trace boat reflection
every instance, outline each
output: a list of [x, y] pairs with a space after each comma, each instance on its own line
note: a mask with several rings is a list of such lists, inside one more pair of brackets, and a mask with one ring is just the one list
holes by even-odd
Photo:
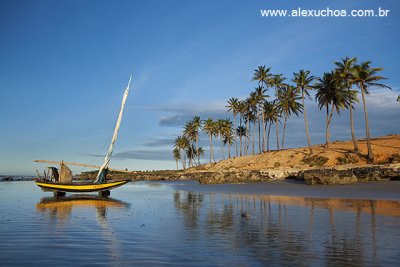
[[72, 196], [56, 197], [45, 197], [41, 199], [41, 201], [36, 204], [36, 209], [40, 212], [48, 212], [51, 218], [56, 218], [61, 221], [65, 220], [69, 218], [73, 209], [76, 208], [94, 208], [100, 223], [106, 220], [107, 214], [108, 209], [130, 209], [130, 204], [116, 199], [110, 198], [101, 197], [93, 195], [70, 195]]
[[[98, 231], [99, 235], [106, 241], [107, 249], [112, 257], [113, 260], [118, 260], [121, 258], [120, 253], [121, 247], [118, 238], [114, 235], [114, 231], [111, 226], [107, 217], [107, 212], [111, 209], [122, 210], [130, 208], [130, 204], [116, 199], [87, 195], [71, 195], [73, 196], [55, 197], [48, 197], [42, 198], [40, 202], [36, 204], [37, 211], [46, 214], [48, 213], [52, 222], [56, 225], [61, 227], [74, 225], [76, 223], [80, 224], [79, 221], [70, 220], [72, 212], [75, 209], [83, 210], [84, 214], [93, 209], [96, 211], [96, 216], [100, 227]], [[59, 234], [57, 226], [53, 233]]]

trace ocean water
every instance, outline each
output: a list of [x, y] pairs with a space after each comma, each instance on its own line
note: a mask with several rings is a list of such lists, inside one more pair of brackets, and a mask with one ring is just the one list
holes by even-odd
[[[31, 181], [0, 183], [0, 266], [201, 266], [400, 266], [400, 200], [375, 199], [330, 198], [301, 196], [301, 186], [295, 185], [283, 185], [284, 190], [300, 190], [286, 195], [263, 194], [258, 185], [231, 187], [227, 185], [218, 186], [202, 186], [190, 181], [184, 182], [145, 182], [131, 183], [111, 191], [111, 196], [105, 199], [92, 195], [71, 195], [56, 199], [49, 193], [43, 192]], [[337, 190], [346, 191], [347, 187], [342, 187]], [[357, 187], [353, 186], [354, 192], [357, 196]], [[366, 188], [360, 188], [359, 192], [365, 192]]]

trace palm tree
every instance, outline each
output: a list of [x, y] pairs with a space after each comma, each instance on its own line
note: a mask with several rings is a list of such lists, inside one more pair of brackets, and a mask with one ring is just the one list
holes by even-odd
[[369, 89], [372, 87], [377, 87], [391, 89], [390, 87], [378, 82], [386, 78], [382, 76], [376, 75], [378, 72], [383, 70], [383, 68], [370, 68], [371, 61], [367, 61], [355, 66], [352, 72], [352, 77], [351, 79], [353, 83], [357, 85], [361, 92], [362, 96], [364, 112], [365, 120], [366, 132], [368, 152], [368, 160], [371, 164], [374, 160], [374, 157], [370, 141], [370, 136], [369, 125], [368, 114], [365, 97], [365, 94], [369, 94]]
[[241, 125], [236, 128], [236, 134], [239, 138], [240, 142], [240, 156], [242, 156], [242, 141], [243, 137], [246, 137], [247, 136], [247, 132], [246, 128], [242, 125]]
[[[348, 91], [343, 85], [340, 81], [339, 77], [333, 72], [324, 73], [323, 77], [316, 80], [318, 80], [315, 86], [317, 90], [316, 97], [317, 102], [320, 109], [326, 106], [326, 148], [329, 149], [329, 140], [330, 136], [329, 129], [334, 109], [340, 115], [340, 109], [348, 108], [351, 102], [354, 101], [355, 96], [354, 91]], [[329, 113], [329, 106], [331, 106], [331, 110]]]
[[[180, 154], [184, 151], [189, 147], [189, 140], [184, 136], [178, 136], [175, 140], [175, 148], [178, 149], [178, 150]], [[182, 158], [181, 156], [182, 164], [183, 169], [186, 169], [186, 158], [184, 153]]]
[[246, 137], [244, 145], [244, 155], [247, 155], [248, 147], [250, 142], [250, 138], [249, 134], [250, 130], [250, 123], [253, 121], [252, 114], [253, 116], [252, 111], [249, 103], [251, 99], [247, 98], [244, 102], [243, 107], [244, 109], [243, 118], [246, 130], [247, 135], [244, 137]]
[[193, 166], [193, 164], [192, 166], [196, 153], [195, 148], [193, 144], [191, 144], [186, 148], [185, 153], [186, 151], [186, 155], [189, 160], [189, 168]]
[[[236, 117], [239, 112], [239, 99], [234, 97], [233, 97], [229, 99], [227, 103], [229, 104], [226, 106], [228, 109], [228, 111], [232, 111], [234, 119], [234, 128], [238, 127], [237, 126]], [[236, 156], [238, 156], [238, 145], [236, 141], [236, 137], [235, 135], [236, 151]]]
[[255, 153], [255, 131], [256, 127], [255, 127], [257, 120], [257, 113], [258, 101], [256, 92], [252, 92], [251, 91], [250, 96], [248, 99], [248, 120], [253, 123], [253, 129], [252, 148], [252, 155], [256, 154]]
[[284, 123], [282, 141], [282, 149], [284, 149], [284, 146], [286, 127], [288, 117], [292, 114], [294, 114], [297, 116], [301, 113], [303, 109], [303, 105], [302, 104], [298, 102], [301, 98], [299, 90], [290, 85], [286, 85], [285, 87], [282, 87], [278, 94], [278, 105], [285, 117], [284, 119]]
[[[262, 110], [262, 106], [266, 96], [264, 94], [271, 82], [272, 75], [270, 72], [271, 68], [266, 68], [265, 64], [264, 66], [258, 66], [258, 67], [254, 72], [252, 80], [254, 81], [258, 81], [259, 86], [256, 90], [257, 97], [260, 111]], [[260, 135], [261, 137], [260, 128], [261, 128], [260, 123], [261, 119], [261, 115], [260, 116], [256, 116], [258, 117], [259, 128], [259, 153], [261, 153], [261, 146]], [[262, 114], [261, 111], [259, 114]], [[261, 121], [264, 122], [264, 120]]]
[[194, 116], [192, 120], [194, 134], [193, 136], [196, 143], [196, 155], [198, 163], [199, 166], [200, 164], [200, 160], [199, 149], [199, 132], [201, 128], [201, 118], [198, 116]]
[[[282, 74], [276, 74], [278, 75], [273, 75], [272, 79], [270, 81], [270, 85], [274, 87], [275, 87], [275, 96], [277, 100], [278, 98], [278, 92], [281, 88], [285, 86], [284, 81], [287, 78], [284, 78]], [[275, 122], [277, 145], [277, 150], [279, 150], [279, 132], [278, 117]]]
[[[247, 107], [246, 102], [247, 101], [239, 101], [238, 105], [239, 119], [239, 126], [236, 128], [243, 127], [242, 122], [244, 120]], [[240, 156], [242, 156], [242, 138], [248, 136], [246, 135], [239, 135], [238, 133], [238, 135], [240, 139]], [[246, 132], [247, 134], [247, 131]]]
[[222, 158], [225, 159], [223, 145], [223, 140], [225, 133], [225, 120], [221, 119], [218, 119], [216, 122], [216, 126], [217, 136], [219, 136], [221, 145]]
[[[279, 110], [277, 104], [276, 106], [276, 101], [272, 101], [270, 102], [266, 101], [263, 106], [263, 117], [265, 121], [264, 124], [264, 135], [263, 139], [266, 139], [267, 148], [267, 152], [271, 151], [270, 150], [269, 145], [269, 139], [271, 127], [275, 122], [275, 121], [279, 120]], [[268, 133], [267, 138], [265, 137], [267, 124], [269, 124], [268, 129]], [[263, 143], [264, 145], [263, 149], [265, 152], [265, 142]]]
[[174, 159], [176, 162], [177, 171], [178, 169], [179, 171], [178, 162], [181, 158], [180, 151], [178, 148], [179, 147], [175, 147], [173, 150], [173, 155]]
[[264, 89], [266, 89], [269, 83], [269, 81], [272, 75], [270, 72], [271, 68], [266, 68], [265, 64], [264, 66], [258, 66], [258, 67], [255, 71], [254, 69], [254, 74], [252, 80], [257, 81], [258, 81], [259, 85], [266, 88]]
[[226, 145], [227, 143], [228, 147], [228, 158], [232, 157], [231, 156], [230, 151], [230, 147], [233, 143], [234, 142], [233, 125], [232, 121], [228, 118], [224, 120], [223, 127], [223, 144]]
[[[350, 91], [353, 83], [352, 82], [352, 71], [354, 71], [354, 66], [357, 60], [355, 57], [351, 58], [346, 57], [344, 60], [343, 58], [341, 62], [335, 62], [336, 67], [337, 66], [335, 70], [338, 74], [348, 91]], [[360, 153], [356, 140], [354, 128], [353, 113], [353, 103], [350, 103], [349, 107], [350, 119], [350, 125], [352, 140], [354, 148], [355, 153]], [[356, 97], [355, 101], [358, 102], [358, 100]]]
[[201, 157], [203, 157], [205, 152], [203, 148], [201, 147], [199, 147], [195, 149], [197, 156], [198, 154], [199, 160], [199, 164], [200, 166], [200, 161]]
[[209, 135], [210, 145], [210, 164], [213, 160], [215, 162], [214, 152], [213, 150], [212, 137], [216, 135], [217, 131], [216, 130], [216, 123], [210, 118], [208, 118], [208, 119], [204, 121], [202, 131], [208, 135]]
[[260, 154], [262, 150], [261, 147], [261, 123], [265, 124], [264, 123], [264, 121], [262, 118], [263, 113], [262, 112], [262, 108], [265, 101], [268, 96], [266, 95], [265, 94], [266, 89], [262, 89], [264, 88], [261, 86], [260, 86], [256, 88], [254, 94], [255, 92], [256, 110], [256, 116], [258, 123], [258, 144], [259, 152]]
[[[198, 132], [197, 132], [193, 122], [191, 120], [184, 125], [183, 134], [183, 135], [189, 142], [189, 146], [187, 147], [191, 147], [193, 146], [193, 142], [198, 139]], [[189, 158], [188, 156], [189, 162], [189, 166], [190, 168], [193, 164], [192, 159], [193, 161], [193, 157], [191, 155]]]
[[308, 144], [311, 156], [313, 153], [313, 151], [311, 147], [311, 143], [309, 134], [307, 117], [306, 116], [306, 111], [305, 100], [304, 102], [305, 95], [309, 97], [309, 92], [307, 91], [313, 89], [313, 87], [311, 84], [315, 78], [314, 76], [310, 76], [310, 72], [309, 70], [305, 70], [301, 69], [298, 73], [294, 73], [294, 77], [293, 82], [297, 84], [296, 85], [298, 90], [301, 90], [301, 94], [303, 110], [303, 115], [305, 126], [305, 128]]

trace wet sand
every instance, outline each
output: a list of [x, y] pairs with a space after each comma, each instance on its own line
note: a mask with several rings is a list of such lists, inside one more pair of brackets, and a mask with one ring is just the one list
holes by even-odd
[[311, 186], [306, 184], [292, 181], [283, 181], [260, 183], [234, 184], [199, 185], [196, 181], [181, 183], [177, 181], [175, 182], [169, 182], [175, 189], [195, 192], [208, 193], [227, 193], [260, 195], [283, 196], [296, 196], [316, 198], [332, 198], [382, 200], [400, 200], [400, 181], [392, 181], [364, 182], [348, 185], [332, 185], [328, 186], [320, 185], [315, 185]]

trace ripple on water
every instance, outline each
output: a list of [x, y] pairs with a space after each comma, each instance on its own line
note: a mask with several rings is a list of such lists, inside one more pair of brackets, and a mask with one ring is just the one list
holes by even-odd
[[235, 193], [204, 192], [182, 190], [167, 183], [150, 184], [146, 183], [133, 184], [114, 190], [110, 199], [100, 199], [96, 197], [69, 197], [57, 200], [38, 190], [32, 182], [3, 183], [0, 198], [0, 253], [1, 265], [85, 265], [165, 265], [176, 266], [180, 265], [209, 266], [227, 265], [244, 266], [283, 265], [320, 265], [371, 266], [397, 264], [400, 260], [400, 254], [397, 248], [400, 238], [398, 231], [400, 224], [400, 201], [332, 199], [258, 195]]

